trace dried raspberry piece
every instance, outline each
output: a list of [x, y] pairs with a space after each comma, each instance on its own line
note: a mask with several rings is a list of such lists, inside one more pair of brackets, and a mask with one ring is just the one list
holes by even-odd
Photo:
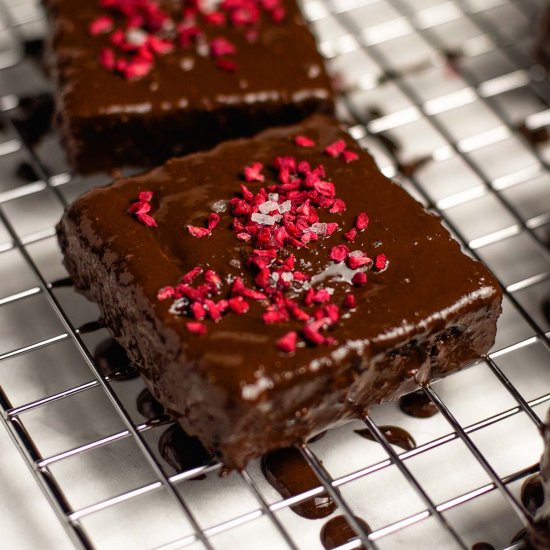
[[357, 230], [361, 231], [367, 228], [369, 223], [369, 218], [365, 212], [361, 212], [357, 217], [355, 222], [355, 226]]
[[308, 281], [310, 278], [310, 276], [300, 271], [294, 271], [292, 275], [293, 275], [293, 279], [296, 281], [302, 282], [303, 281]]
[[193, 316], [196, 321], [201, 321], [205, 319], [206, 315], [206, 311], [204, 307], [200, 302], [196, 301], [190, 305], [191, 312]]
[[164, 55], [174, 50], [174, 45], [172, 41], [158, 38], [158, 36], [150, 35], [147, 40], [147, 45], [151, 51], [155, 53], [160, 55]]
[[326, 338], [319, 331], [326, 326], [330, 324], [330, 320], [327, 318], [323, 318], [305, 324], [302, 329], [303, 336], [308, 342], [314, 345], [321, 345], [325, 344]]
[[325, 153], [332, 157], [336, 158], [340, 156], [346, 148], [346, 144], [344, 140], [337, 140], [337, 141], [327, 146], [324, 150]]
[[334, 197], [336, 193], [334, 185], [332, 182], [322, 181], [318, 181], [313, 184], [315, 190], [322, 195], [329, 197]]
[[277, 339], [276, 348], [285, 353], [291, 353], [295, 351], [297, 346], [297, 340], [298, 336], [296, 331], [290, 331], [278, 340]]
[[340, 308], [335, 304], [326, 304], [322, 309], [322, 310], [325, 316], [329, 318], [332, 324], [336, 323], [340, 318]]
[[388, 262], [387, 258], [385, 254], [378, 254], [375, 259], [375, 261], [374, 266], [377, 271], [381, 271], [385, 269], [387, 267], [388, 263]]
[[356, 308], [356, 299], [354, 295], [350, 293], [347, 293], [345, 297], [343, 303], [343, 307], [347, 309], [352, 309]]
[[342, 160], [346, 163], [350, 163], [358, 159], [359, 155], [355, 152], [347, 150], [346, 150], [342, 152], [341, 156]]
[[271, 18], [274, 23], [278, 24], [282, 22], [283, 22], [286, 17], [286, 11], [284, 7], [282, 6], [277, 6], [276, 8], [271, 11]]
[[174, 295], [174, 288], [170, 286], [166, 286], [158, 290], [157, 295], [157, 300], [162, 301], [166, 300], [173, 297]]
[[352, 283], [357, 286], [362, 286], [366, 284], [367, 282], [367, 276], [365, 272], [358, 272], [353, 275], [352, 279]]
[[114, 50], [111, 48], [102, 48], [99, 55], [99, 62], [101, 66], [110, 71], [114, 71], [116, 64], [116, 58]]
[[313, 147], [315, 146], [315, 142], [311, 139], [306, 136], [301, 135], [297, 135], [294, 139], [295, 144], [301, 147], [308, 148]]
[[150, 211], [151, 207], [149, 203], [139, 200], [135, 202], [128, 208], [127, 212], [131, 214], [144, 214]]
[[346, 206], [345, 202], [341, 199], [336, 199], [329, 211], [331, 213], [340, 213], [345, 212], [346, 208]]
[[147, 202], [147, 203], [151, 201], [153, 197], [153, 192], [151, 191], [142, 191], [138, 193], [138, 199], [141, 201]]
[[185, 297], [192, 301], [202, 301], [203, 297], [202, 293], [197, 289], [190, 286], [186, 284], [178, 284], [176, 288], [176, 292], [180, 294], [180, 297]]
[[232, 56], [236, 54], [236, 49], [235, 45], [223, 37], [217, 37], [210, 41], [209, 46], [211, 55], [214, 57], [228, 56]]
[[266, 324], [273, 324], [285, 322], [289, 320], [289, 313], [285, 310], [274, 309], [269, 311], [264, 312], [262, 316], [263, 322]]
[[229, 298], [228, 302], [229, 308], [234, 312], [238, 314], [245, 314], [250, 309], [250, 305], [240, 296]]
[[228, 59], [221, 58], [217, 58], [215, 62], [215, 65], [220, 69], [226, 72], [232, 73], [236, 71], [238, 69], [238, 65], [235, 61]]
[[333, 234], [338, 228], [339, 224], [336, 222], [330, 222], [326, 224], [326, 235], [327, 237]]
[[110, 32], [113, 30], [114, 24], [112, 17], [106, 15], [102, 15], [97, 17], [89, 24], [88, 29], [89, 34], [93, 36]]
[[192, 42], [202, 35], [202, 31], [198, 27], [194, 26], [180, 26], [178, 29], [178, 39], [180, 46], [185, 47], [189, 46]]
[[205, 22], [212, 25], [217, 26], [223, 26], [225, 23], [225, 14], [220, 11], [214, 11], [203, 15]]
[[261, 172], [263, 168], [263, 164], [260, 162], [253, 162], [253, 163], [245, 167], [243, 171], [245, 179], [248, 182], [256, 181], [261, 182], [265, 181], [265, 176]]
[[208, 221], [207, 226], [208, 230], [213, 231], [219, 223], [221, 218], [220, 217], [217, 213], [210, 213], [208, 219]]
[[237, 239], [244, 242], [247, 242], [252, 238], [250, 234], [246, 232], [241, 232], [236, 234]]
[[313, 303], [313, 298], [315, 294], [315, 293], [314, 289], [310, 287], [306, 292], [306, 293], [303, 300], [304, 305], [308, 306], [308, 307], [312, 305]]
[[350, 251], [348, 247], [344, 244], [333, 246], [329, 254], [330, 259], [338, 263], [343, 262], [348, 256]]
[[202, 336], [206, 335], [207, 331], [207, 327], [204, 323], [196, 321], [186, 322], [186, 327], [188, 331], [192, 333], [197, 335]]
[[136, 217], [140, 222], [148, 227], [157, 227], [157, 223], [155, 219], [151, 216], [147, 214], [141, 213], [142, 214], [137, 214]]
[[126, 67], [123, 72], [125, 77], [130, 80], [138, 79], [143, 77], [150, 73], [153, 67], [152, 61], [146, 59], [136, 58], [128, 63]]
[[222, 279], [221, 278], [214, 270], [210, 269], [209, 269], [204, 273], [203, 277], [204, 281], [212, 285], [218, 286], [222, 283]]
[[264, 293], [250, 289], [245, 287], [240, 291], [240, 295], [246, 298], [248, 298], [254, 300], [261, 301], [267, 299], [267, 297]]
[[314, 294], [313, 298], [313, 302], [318, 303], [325, 303], [331, 300], [331, 294], [329, 293], [327, 289], [320, 289]]
[[203, 228], [195, 226], [190, 225], [186, 225], [187, 229], [190, 234], [194, 237], [198, 238], [202, 238], [211, 234], [211, 231], [207, 228]]
[[349, 241], [352, 242], [353, 242], [356, 237], [357, 233], [357, 229], [356, 231], [355, 227], [344, 233], [344, 238]]
[[213, 300], [209, 299], [205, 299], [204, 303], [207, 310], [209, 316], [214, 322], [218, 322], [221, 318], [224, 310], [226, 308], [225, 304], [221, 303], [216, 304]]
[[347, 265], [352, 269], [357, 269], [361, 267], [372, 263], [372, 261], [365, 253], [358, 251], [349, 254], [347, 258]]
[[181, 277], [181, 283], [188, 284], [192, 282], [202, 271], [202, 267], [198, 266], [197, 266], [185, 274]]

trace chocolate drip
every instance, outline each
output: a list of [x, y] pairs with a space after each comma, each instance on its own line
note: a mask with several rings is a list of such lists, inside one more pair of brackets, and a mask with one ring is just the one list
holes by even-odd
[[[262, 457], [261, 464], [262, 472], [270, 484], [286, 499], [318, 487], [320, 482], [299, 451], [295, 448], [290, 447], [276, 450], [266, 454]], [[292, 506], [291, 509], [297, 514], [308, 519], [319, 519], [330, 515], [336, 508], [336, 503], [329, 495], [323, 493]]]
[[18, 107], [13, 120], [24, 140], [29, 145], [34, 145], [51, 129], [54, 110], [54, 102], [50, 93], [43, 93], [38, 95], [20, 98]]
[[[58, 279], [50, 283], [50, 287], [53, 288], [71, 287], [73, 284], [72, 279], [69, 277], [65, 277], [67, 278]], [[84, 326], [92, 324], [93, 323], [86, 323]], [[82, 332], [81, 327], [78, 331]], [[97, 321], [92, 322], [97, 324]]]
[[471, 550], [495, 550], [495, 547], [489, 543], [485, 542], [478, 542], [474, 544], [473, 544], [471, 548]]
[[526, 528], [522, 528], [513, 536], [510, 542], [510, 544], [512, 544], [520, 541], [524, 539], [527, 533], [527, 532]]
[[397, 168], [401, 173], [407, 177], [411, 177], [415, 175], [416, 171], [420, 169], [430, 161], [433, 159], [429, 156], [422, 156], [424, 157], [419, 157], [408, 162], [398, 162]]
[[119, 344], [112, 337], [101, 342], [96, 348], [93, 355], [96, 364], [104, 376], [112, 380], [129, 380], [140, 376], [137, 370], [131, 363], [124, 348]]
[[550, 137], [549, 133], [546, 127], [533, 128], [529, 128], [525, 121], [518, 126], [518, 130], [527, 140], [531, 145], [535, 146], [549, 142]]
[[308, 443], [313, 443], [320, 440], [321, 439], [326, 435], [327, 431], [328, 430], [325, 430], [321, 432], [312, 437], [308, 440]]
[[[346, 518], [341, 515], [333, 517], [323, 525], [320, 535], [321, 541], [326, 550], [330, 550], [345, 544], [358, 537]], [[355, 516], [354, 518], [368, 534], [371, 532], [369, 525], [362, 519]], [[364, 546], [362, 545], [356, 548], [363, 550]]]
[[166, 413], [164, 408], [157, 400], [147, 388], [144, 388], [137, 397], [137, 404], [136, 402], [137, 409], [141, 415], [148, 419], [149, 423], [161, 424], [170, 421], [170, 416]]
[[399, 406], [402, 412], [410, 416], [417, 418], [427, 418], [433, 416], [439, 412], [435, 404], [430, 399], [426, 393], [422, 390], [419, 390], [412, 393], [402, 396], [399, 401]]
[[39, 180], [40, 178], [31, 164], [23, 160], [16, 169], [16, 176], [20, 179], [25, 180], [29, 182], [34, 182]]
[[[174, 424], [167, 429], [161, 436], [158, 443], [159, 452], [165, 461], [177, 472], [184, 472], [207, 465], [212, 461], [212, 456], [204, 447], [196, 437], [189, 436], [178, 424]], [[205, 479], [206, 476], [204, 474], [191, 478], [194, 480]]]
[[98, 318], [98, 320], [85, 323], [79, 327], [77, 329], [80, 334], [87, 334], [105, 328], [105, 326], [102, 320]]
[[540, 475], [538, 474], [534, 474], [526, 479], [523, 484], [521, 490], [521, 501], [529, 512], [534, 515], [544, 502], [544, 491]]
[[[390, 443], [408, 451], [416, 448], [416, 443], [413, 437], [404, 429], [394, 426], [379, 426], [380, 431], [382, 432]], [[371, 431], [367, 428], [359, 430], [353, 430], [359, 435], [371, 441], [376, 441]]]

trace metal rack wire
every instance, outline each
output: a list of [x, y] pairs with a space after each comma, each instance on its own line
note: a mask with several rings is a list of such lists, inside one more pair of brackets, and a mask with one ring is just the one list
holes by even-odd
[[[530, 56], [534, 21], [543, 2], [535, 0], [303, 0], [304, 11], [318, 35], [320, 48], [342, 90], [341, 116], [353, 122], [352, 134], [373, 151], [382, 169], [440, 215], [469, 254], [488, 263], [505, 289], [505, 310], [494, 349], [477, 367], [423, 389], [441, 413], [438, 419], [415, 423], [402, 417], [393, 405], [379, 407], [362, 420], [378, 442], [351, 457], [357, 438], [348, 424], [300, 450], [320, 481], [317, 489], [283, 500], [265, 484], [256, 464], [227, 478], [218, 478], [219, 463], [175, 473], [154, 450], [160, 427], [141, 418], [130, 404], [141, 382], [118, 382], [103, 375], [92, 355], [98, 337], [81, 330], [84, 323], [94, 321], [95, 310], [70, 290], [51, 283], [63, 276], [52, 228], [62, 209], [77, 193], [101, 181], [72, 176], [66, 166], [54, 131], [35, 144], [18, 120], [26, 96], [49, 92], [48, 83], [26, 53], [43, 32], [43, 12], [34, 1], [4, 0], [0, 41], [0, 395], [1, 418], [74, 545], [83, 548], [226, 548], [235, 543], [240, 548], [319, 548], [319, 522], [300, 523], [289, 507], [326, 491], [358, 535], [340, 548], [466, 548], [483, 535], [498, 547], [520, 548], [521, 542], [510, 543], [509, 530], [528, 523], [529, 517], [518, 496], [520, 483], [536, 470], [540, 444], [538, 432], [550, 394], [550, 374], [543, 370], [550, 357], [548, 302], [550, 298], [550, 148], [545, 140], [530, 139], [550, 121], [550, 82]], [[388, 419], [411, 423], [422, 440], [413, 450], [397, 452], [379, 427]], [[478, 526], [474, 516], [486, 513], [485, 499], [491, 499], [500, 524], [499, 533]], [[465, 470], [464, 479], [447, 487], [445, 467]], [[38, 373], [46, 358], [55, 363], [59, 378]], [[136, 508], [150, 521], [146, 537], [139, 529]], [[129, 464], [128, 471], [106, 472], [113, 462]], [[94, 489], [104, 474], [115, 487]], [[356, 518], [362, 514], [374, 530], [368, 533]], [[384, 498], [384, 491], [402, 492], [406, 497]], [[109, 514], [119, 518], [120, 524], [107, 523]], [[450, 461], [436, 458], [451, 449]], [[21, 174], [21, 166], [30, 167], [31, 176]], [[498, 446], [508, 436], [513, 443]], [[94, 425], [84, 430], [81, 420]], [[208, 481], [192, 482], [205, 474]]]

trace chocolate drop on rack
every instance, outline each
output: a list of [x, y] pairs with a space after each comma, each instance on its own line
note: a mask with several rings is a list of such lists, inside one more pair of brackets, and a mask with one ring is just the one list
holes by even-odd
[[[320, 536], [323, 547], [327, 550], [331, 550], [345, 544], [358, 537], [346, 518], [341, 515], [333, 517], [323, 525]], [[354, 518], [366, 532], [370, 533], [371, 530], [368, 524], [360, 518], [354, 516]], [[362, 545], [356, 548], [359, 550], [364, 550], [364, 546]]]
[[164, 407], [157, 401], [148, 388], [144, 388], [137, 397], [136, 407], [141, 415], [148, 419], [149, 423], [161, 424], [170, 421], [170, 416], [165, 411]]
[[[189, 436], [178, 424], [174, 424], [164, 431], [159, 440], [158, 445], [159, 452], [164, 460], [177, 472], [184, 472], [210, 464], [213, 458], [196, 437]], [[190, 479], [195, 480], [205, 479], [207, 477], [203, 474]]]
[[27, 145], [34, 145], [51, 129], [54, 112], [54, 101], [51, 93], [42, 93], [35, 96], [31, 96], [21, 97], [12, 120]]
[[474, 544], [473, 544], [471, 548], [471, 550], [495, 550], [494, 546], [488, 543], [484, 542], [478, 542]]
[[434, 404], [423, 390], [418, 390], [414, 392], [403, 396], [399, 399], [399, 406], [402, 412], [410, 416], [417, 418], [428, 418], [435, 415], [439, 412], [435, 404]]
[[[268, 482], [280, 493], [283, 498], [289, 498], [320, 486], [320, 482], [297, 448], [290, 447], [276, 450], [263, 455], [261, 462], [262, 471]], [[337, 505], [329, 495], [322, 493], [290, 507], [297, 514], [308, 519], [319, 519], [328, 516], [336, 509]]]
[[[416, 448], [416, 443], [413, 437], [404, 429], [394, 426], [379, 426], [379, 430], [384, 434], [390, 444], [400, 447], [406, 451]], [[353, 430], [360, 436], [371, 441], [376, 441], [376, 440], [368, 428], [357, 430]]]
[[116, 380], [120, 381], [133, 379], [139, 376], [137, 369], [131, 363], [124, 348], [112, 338], [108, 338], [100, 343], [94, 351], [93, 356], [96, 363], [102, 374], [112, 380]]
[[[510, 542], [510, 544], [512, 544], [523, 540], [526, 536], [527, 532], [525, 528], [522, 528], [513, 536]], [[532, 547], [531, 546], [527, 546], [527, 550]]]
[[323, 430], [325, 431], [320, 432], [312, 437], [308, 440], [308, 443], [313, 443], [320, 440], [321, 439], [327, 434], [327, 430]]
[[530, 513], [534, 515], [544, 502], [544, 491], [541, 479], [540, 474], [535, 474], [528, 477], [524, 482], [521, 488], [521, 501], [522, 503]]

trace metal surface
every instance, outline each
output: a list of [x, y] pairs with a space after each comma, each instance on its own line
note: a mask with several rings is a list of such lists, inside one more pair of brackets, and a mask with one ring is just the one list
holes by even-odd
[[[105, 330], [86, 332], [77, 328], [96, 320], [98, 311], [70, 288], [51, 284], [65, 277], [53, 229], [64, 205], [86, 189], [108, 178], [72, 176], [65, 163], [57, 134], [52, 129], [36, 144], [20, 121], [30, 99], [52, 91], [33, 54], [32, 42], [44, 36], [43, 12], [35, 2], [4, 0], [0, 25], [0, 417], [76, 548], [321, 548], [319, 532], [326, 520], [306, 520], [291, 512], [290, 505], [325, 491], [331, 494], [359, 537], [340, 548], [467, 548], [481, 540], [503, 549], [521, 547], [510, 540], [529, 520], [520, 501], [521, 483], [536, 470], [542, 446], [538, 430], [550, 399], [550, 144], [543, 128], [550, 122], [550, 81], [531, 56], [534, 22], [542, 0], [305, 0], [302, 5], [317, 34], [321, 50], [342, 92], [339, 116], [353, 123], [353, 135], [372, 151], [384, 172], [439, 214], [469, 254], [488, 263], [507, 292], [495, 346], [488, 357], [475, 366], [424, 389], [442, 413], [428, 419], [408, 418], [394, 403], [377, 407], [364, 422], [351, 422], [302, 449], [303, 457], [319, 477], [318, 489], [284, 500], [268, 485], [255, 461], [245, 471], [220, 478], [218, 464], [178, 473], [158, 454], [158, 439], [166, 427], [146, 422], [134, 405], [143, 382], [107, 380], [94, 363], [93, 350], [107, 335]], [[399, 425], [413, 434], [418, 446], [406, 452], [390, 445], [379, 426]], [[367, 425], [377, 442], [364, 441], [353, 430]], [[373, 532], [364, 532], [354, 515], [368, 522]]]

